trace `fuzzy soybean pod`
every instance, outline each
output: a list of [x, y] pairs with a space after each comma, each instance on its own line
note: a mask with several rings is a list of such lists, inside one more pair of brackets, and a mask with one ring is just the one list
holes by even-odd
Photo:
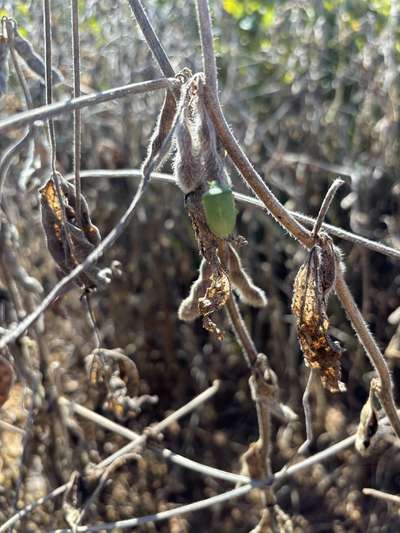
[[8, 73], [9, 75], [8, 64], [8, 58], [9, 48], [7, 40], [4, 36], [0, 35], [0, 97], [4, 95], [7, 89]]
[[207, 224], [212, 233], [219, 238], [224, 239], [231, 235], [235, 227], [237, 213], [232, 190], [229, 187], [223, 188], [215, 181], [210, 183], [209, 189], [202, 195], [202, 202]]

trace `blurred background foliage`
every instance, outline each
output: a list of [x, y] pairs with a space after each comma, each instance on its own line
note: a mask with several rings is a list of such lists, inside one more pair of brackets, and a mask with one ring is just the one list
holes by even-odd
[[[315, 216], [330, 182], [339, 175], [346, 181], [328, 214], [329, 222], [400, 248], [399, 117], [399, 68], [400, 40], [398, 0], [255, 1], [226, 0], [212, 3], [222, 103], [229, 123], [260, 174], [288, 208]], [[107, 254], [104, 261], [120, 260], [124, 273], [93, 300], [104, 347], [121, 347], [137, 364], [141, 378], [141, 392], [159, 395], [158, 405], [144, 406], [141, 414], [121, 421], [137, 431], [186, 402], [216, 378], [223, 379], [223, 389], [217, 398], [164, 434], [166, 445], [180, 453], [228, 470], [239, 471], [239, 457], [257, 437], [256, 413], [249, 394], [247, 369], [223, 315], [220, 320], [227, 333], [222, 344], [209, 336], [198, 321], [190, 325], [178, 321], [177, 308], [195, 279], [199, 258], [179, 190], [155, 181], [123, 236]], [[280, 382], [282, 399], [300, 414], [300, 422], [287, 428], [275, 423], [273, 465], [276, 470], [288, 461], [304, 438], [301, 399], [307, 376], [298, 347], [290, 306], [293, 279], [306, 254], [262, 210], [240, 206], [238, 229], [250, 242], [241, 252], [245, 266], [270, 299], [267, 308], [259, 311], [242, 308], [257, 348], [268, 355]], [[399, 510], [361, 495], [365, 485], [400, 494], [400, 452], [390, 435], [383, 434], [369, 458], [360, 458], [352, 449], [277, 488], [278, 502], [292, 517], [297, 532], [392, 532], [400, 530]], [[112, 0], [82, 0], [80, 4], [82, 72], [82, 92], [87, 93], [161, 76], [126, 4]], [[155, 93], [84, 109], [82, 169], [109, 169], [140, 168], [163, 96]], [[173, 502], [185, 503], [220, 492], [226, 485], [165, 465], [148, 453], [137, 468], [126, 466], [103, 493], [91, 519], [110, 520], [155, 512]], [[342, 241], [349, 284], [381, 347], [385, 350], [399, 390], [400, 324], [400, 274], [396, 261]], [[347, 393], [332, 395], [315, 386], [312, 396], [315, 441], [310, 452], [320, 450], [355, 430], [372, 371], [339, 305], [333, 298], [330, 307], [334, 335], [346, 349], [342, 364]], [[93, 336], [77, 289], [46, 313], [44, 338], [49, 347], [51, 363], [59, 362], [58, 392], [102, 412], [101, 393], [88, 387], [82, 359], [94, 348]], [[39, 213], [37, 190], [49, 174], [39, 155], [23, 152], [13, 165], [5, 189], [9, 214], [19, 233], [21, 261], [49, 290], [57, 281], [55, 269], [44, 248]], [[32, 432], [21, 504], [45, 493], [68, 479], [73, 468], [83, 469], [88, 459], [70, 435], [61, 437], [60, 425], [44, 400]], [[199, 71], [201, 60], [194, 3], [181, 0], [145, 1], [147, 12], [177, 70], [186, 66]], [[142, 531], [248, 532], [259, 521], [260, 500], [253, 494], [243, 499], [165, 524], [143, 526]], [[88, 179], [82, 184], [96, 223], [104, 236], [114, 226], [138, 184], [133, 179]], [[55, 99], [70, 98], [72, 81], [69, 8], [62, 0], [53, 0], [53, 61], [65, 79], [55, 90]], [[7, 432], [0, 433], [3, 445], [0, 479], [0, 520], [11, 515], [20, 449]], [[0, 15], [14, 16], [22, 33], [43, 53], [42, 16], [38, 2], [0, 1]], [[121, 446], [123, 440], [78, 419], [94, 462]], [[56, 119], [58, 167], [65, 175], [72, 171], [72, 116], [62, 115]], [[43, 507], [21, 526], [20, 531], [40, 531], [63, 523], [57, 502]], [[12, 68], [9, 90], [0, 103], [1, 118], [25, 108]], [[20, 387], [15, 387], [12, 405], [1, 410], [15, 424], [27, 421]], [[43, 83], [24, 67], [36, 106], [44, 102]], [[0, 139], [1, 151], [22, 134], [22, 130], [6, 132]], [[231, 174], [236, 190], [247, 192], [233, 168]], [[35, 169], [22, 181], [21, 170]]]

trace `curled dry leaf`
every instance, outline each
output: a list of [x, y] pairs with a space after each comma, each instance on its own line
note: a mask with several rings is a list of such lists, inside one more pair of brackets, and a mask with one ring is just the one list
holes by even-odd
[[341, 373], [340, 365], [342, 350], [338, 342], [333, 341], [329, 335], [329, 321], [327, 315], [327, 300], [335, 281], [337, 258], [332, 241], [328, 235], [321, 233], [316, 244], [311, 250], [307, 261], [301, 266], [295, 279], [292, 306], [292, 311], [296, 318], [298, 338], [308, 367], [319, 369], [323, 386], [332, 392], [345, 391], [345, 385], [340, 381]]
[[140, 381], [140, 377], [135, 363], [119, 349], [108, 350], [110, 349], [99, 348], [94, 350], [85, 360], [87, 370], [91, 384], [97, 386], [105, 383], [106, 393], [103, 406], [105, 410], [110, 412], [120, 419], [125, 419], [140, 413], [142, 405], [146, 403], [156, 403], [159, 397], [146, 395], [138, 396]]
[[225, 305], [230, 295], [230, 284], [229, 279], [225, 272], [222, 270], [213, 272], [210, 277], [210, 284], [207, 289], [205, 296], [199, 299], [199, 309], [200, 313], [203, 317], [203, 327], [207, 330], [215, 334], [219, 340], [223, 340], [223, 333], [210, 318], [211, 314], [220, 309]]
[[[62, 209], [57, 196], [55, 182], [51, 177], [40, 190], [41, 204], [42, 224], [45, 232], [48, 250], [63, 273], [67, 274], [80, 263], [82, 263], [101, 240], [97, 227], [92, 224], [86, 200], [81, 194], [81, 223], [78, 227], [75, 211], [76, 201], [74, 186], [62, 179], [61, 186], [67, 221], [66, 222], [71, 244], [70, 248], [64, 231], [62, 217]], [[78, 282], [80, 286], [91, 288], [104, 285], [107, 279], [100, 275], [100, 271], [96, 266], [92, 266], [78, 277]]]
[[14, 376], [13, 367], [9, 362], [4, 356], [0, 355], [0, 407], [2, 407], [7, 400], [9, 396], [10, 391], [13, 384]]

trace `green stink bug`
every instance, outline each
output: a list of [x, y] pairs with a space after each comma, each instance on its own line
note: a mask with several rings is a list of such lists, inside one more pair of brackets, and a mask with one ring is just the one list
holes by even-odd
[[236, 209], [232, 190], [229, 188], [222, 188], [215, 180], [209, 184], [209, 190], [202, 195], [202, 202], [206, 220], [208, 226], [214, 235], [222, 239], [227, 237], [234, 231], [236, 220]]

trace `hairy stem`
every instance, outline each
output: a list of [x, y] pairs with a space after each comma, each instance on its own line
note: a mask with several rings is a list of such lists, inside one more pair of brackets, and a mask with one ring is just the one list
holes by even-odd
[[162, 78], [148, 81], [130, 84], [83, 96], [65, 101], [43, 106], [24, 112], [16, 114], [4, 120], [0, 121], [0, 132], [35, 122], [37, 120], [47, 120], [52, 117], [75, 110], [113, 100], [133, 94], [139, 94], [171, 88], [177, 84], [175, 79]]
[[140, 27], [148, 45], [154, 56], [161, 70], [166, 77], [174, 77], [175, 73], [166, 53], [152, 26], [145, 12], [142, 4], [140, 0], [128, 0], [129, 4], [136, 19]]
[[[81, 225], [81, 186], [80, 171], [81, 149], [81, 114], [79, 108], [74, 110], [74, 139], [73, 162], [75, 177], [76, 215], [78, 227]], [[73, 71], [74, 90], [73, 92], [74, 98], [78, 98], [80, 95], [80, 49], [79, 26], [79, 15], [78, 0], [71, 0], [71, 14], [72, 36]]]
[[379, 398], [383, 408], [397, 436], [400, 438], [400, 421], [393, 396], [393, 387], [389, 369], [383, 355], [369, 330], [367, 325], [362, 315], [357, 306], [340, 269], [338, 269], [335, 288], [336, 293], [344, 308], [361, 343], [364, 348], [367, 355], [375, 369], [379, 377], [381, 385], [381, 390], [379, 394]]

